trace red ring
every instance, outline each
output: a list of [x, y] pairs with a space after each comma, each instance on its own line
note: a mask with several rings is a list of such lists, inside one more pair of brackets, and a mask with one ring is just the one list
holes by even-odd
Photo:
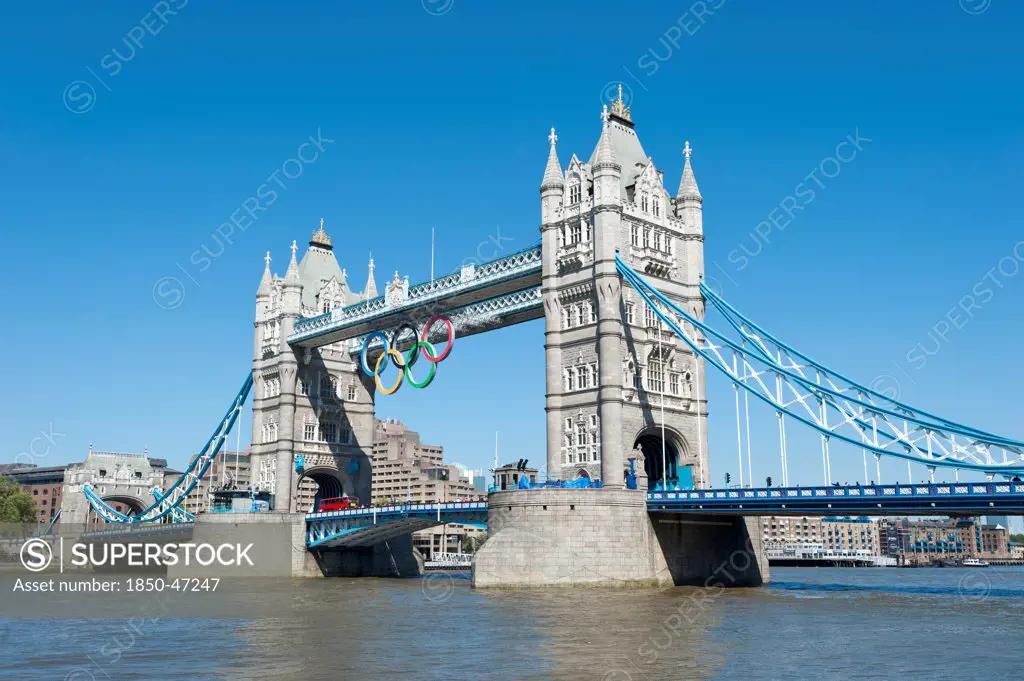
[[424, 353], [425, 359], [430, 362], [437, 363], [445, 359], [453, 348], [455, 337], [454, 325], [449, 318], [441, 314], [434, 314], [428, 321], [423, 328], [421, 336], [421, 341], [428, 341], [428, 333], [435, 321], [442, 320], [445, 322], [448, 328], [448, 338], [445, 351], [435, 358], [430, 356], [429, 353]]

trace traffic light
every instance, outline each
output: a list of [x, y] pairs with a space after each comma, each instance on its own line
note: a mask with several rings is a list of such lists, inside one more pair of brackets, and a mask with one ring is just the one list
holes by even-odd
[[727, 488], [731, 481], [731, 477], [730, 473], [726, 472], [725, 475], [725, 483]]
[[772, 480], [771, 476], [768, 476], [766, 479], [766, 483], [767, 487], [771, 487], [772, 485]]

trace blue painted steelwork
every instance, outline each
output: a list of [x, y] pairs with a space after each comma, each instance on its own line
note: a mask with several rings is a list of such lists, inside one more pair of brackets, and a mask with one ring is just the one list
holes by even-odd
[[[169, 515], [172, 522], [177, 523], [195, 522], [195, 515], [179, 507], [171, 506]], [[164, 495], [162, 490], [158, 487], [154, 487], [152, 491], [154, 499], [159, 501], [163, 499]]]
[[676, 512], [700, 514], [731, 513], [746, 515], [871, 515], [898, 514], [934, 515], [959, 514], [987, 514], [999, 511], [1024, 511], [1024, 482], [998, 483], [951, 483], [900, 485], [861, 485], [855, 486], [709, 489], [672, 492], [648, 492], [647, 497], [648, 511], [653, 512]]
[[453, 523], [477, 527], [486, 527], [487, 515], [487, 502], [453, 502], [429, 504], [406, 504], [313, 513], [306, 515], [306, 548], [319, 550], [333, 548], [373, 545], [382, 541], [440, 524]]
[[[918, 462], [932, 468], [941, 466], [1009, 475], [1024, 473], [1024, 442], [990, 434], [937, 417], [892, 400], [852, 382], [822, 365], [813, 363], [772, 337], [758, 335], [750, 330], [763, 331], [716, 296], [711, 299], [740, 338], [735, 340], [711, 327], [652, 286], [617, 255], [617, 269], [665, 325], [710, 365], [726, 375], [732, 382], [777, 411], [814, 429], [825, 438], [847, 443], [878, 455]], [[813, 368], [813, 380], [806, 372]]]
[[45, 529], [41, 534], [41, 536], [45, 536], [49, 535], [52, 529], [60, 517], [62, 512], [62, 508], [57, 510], [53, 517]]
[[92, 508], [105, 520], [112, 523], [151, 523], [161, 519], [175, 511], [204, 476], [223, 445], [242, 409], [253, 384], [253, 378], [250, 371], [225, 415], [198, 455], [194, 458], [183, 473], [154, 503], [137, 515], [129, 516], [112, 509], [87, 483], [83, 487], [83, 491]]

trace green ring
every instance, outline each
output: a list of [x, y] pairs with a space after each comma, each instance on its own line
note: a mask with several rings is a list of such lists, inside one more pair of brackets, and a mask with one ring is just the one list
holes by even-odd
[[405, 377], [408, 382], [413, 388], [420, 389], [424, 388], [430, 385], [435, 376], [437, 368], [437, 363], [430, 361], [430, 368], [427, 376], [422, 383], [417, 383], [413, 378], [410, 367], [410, 360], [413, 354], [418, 352], [420, 347], [423, 347], [429, 358], [436, 358], [437, 354], [432, 344], [427, 341], [417, 341], [409, 350], [406, 356], [404, 369]]

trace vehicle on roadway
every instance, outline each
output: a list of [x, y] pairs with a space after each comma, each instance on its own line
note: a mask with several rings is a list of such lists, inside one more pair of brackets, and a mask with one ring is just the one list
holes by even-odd
[[352, 509], [357, 507], [356, 502], [346, 495], [345, 496], [333, 498], [326, 498], [321, 500], [317, 508], [317, 512]]

